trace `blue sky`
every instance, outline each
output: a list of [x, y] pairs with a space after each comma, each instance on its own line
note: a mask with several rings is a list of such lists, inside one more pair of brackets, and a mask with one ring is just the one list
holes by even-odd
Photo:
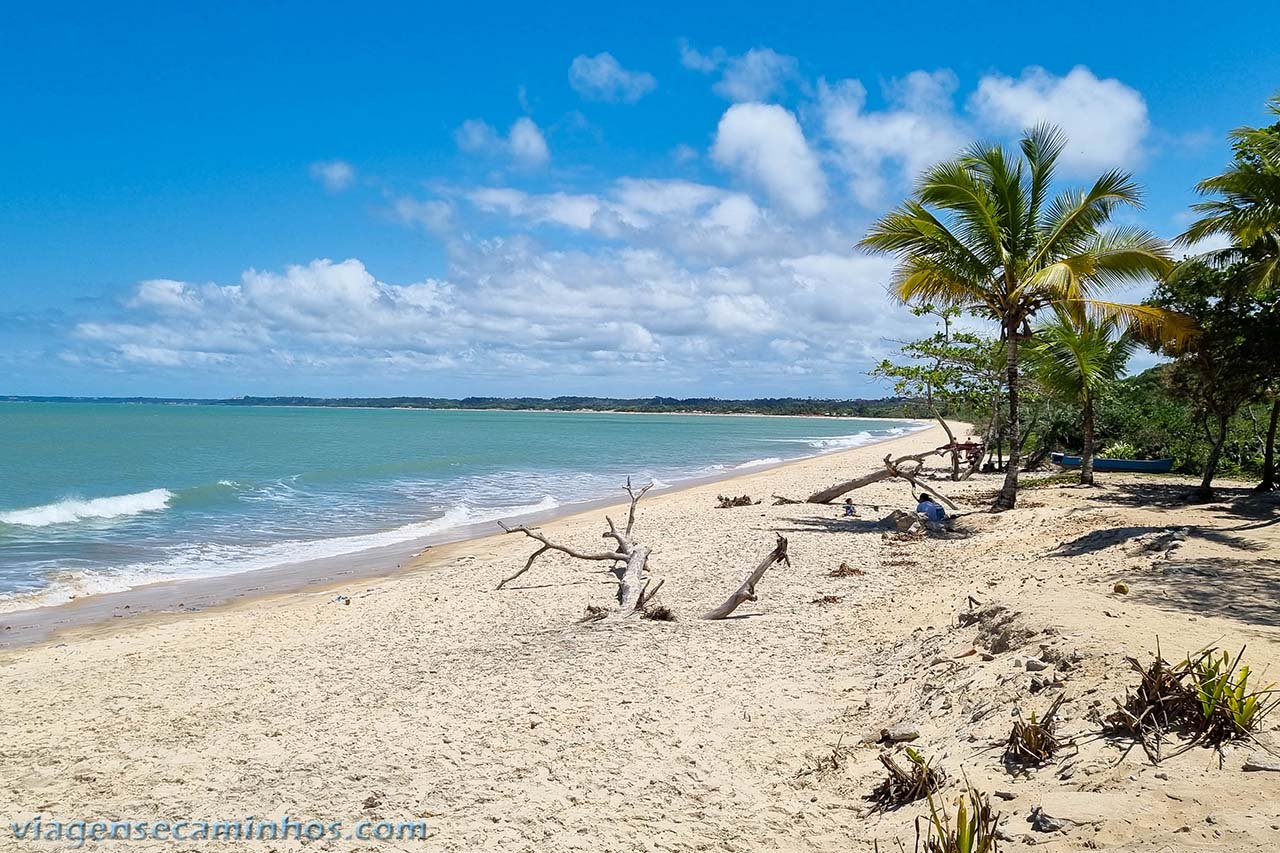
[[1193, 183], [1226, 163], [1228, 129], [1263, 120], [1262, 102], [1280, 86], [1280, 26], [1273, 15], [1241, 21], [1190, 2], [1149, 9], [1089, 3], [1031, 18], [1023, 5], [914, 4], [909, 11], [847, 3], [762, 6], [455, 4], [48, 4], [6, 9], [0, 32], [0, 179], [0, 393], [133, 395], [356, 394], [865, 395], [885, 392], [864, 375], [872, 363], [923, 327], [884, 294], [888, 262], [851, 251], [866, 224], [901, 198], [917, 170], [973, 138], [1011, 139], [1021, 126], [1049, 116], [1072, 134], [1062, 180], [1078, 183], [1113, 165], [1133, 169], [1147, 190], [1147, 210], [1127, 216], [1166, 237], [1181, 230]]

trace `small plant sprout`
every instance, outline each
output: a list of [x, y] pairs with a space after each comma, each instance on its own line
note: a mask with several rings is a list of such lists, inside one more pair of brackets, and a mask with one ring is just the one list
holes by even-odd
[[[917, 819], [915, 850], [919, 853], [998, 853], [997, 829], [1000, 815], [992, 807], [987, 797], [971, 785], [958, 797], [954, 816], [929, 794], [930, 814], [925, 818]], [[920, 833], [922, 820], [926, 828], [924, 837]]]
[[1260, 721], [1277, 705], [1273, 683], [1261, 688], [1250, 685], [1251, 671], [1249, 667], [1239, 665], [1244, 652], [1243, 647], [1233, 660], [1227, 651], [1208, 650], [1189, 663], [1191, 679], [1200, 714], [1201, 735], [1208, 743], [1217, 744], [1246, 736], [1256, 729]]

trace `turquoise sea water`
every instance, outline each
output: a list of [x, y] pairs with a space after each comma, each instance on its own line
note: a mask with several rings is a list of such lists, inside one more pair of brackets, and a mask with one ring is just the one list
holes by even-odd
[[155, 580], [228, 574], [418, 539], [465, 525], [616, 494], [626, 476], [670, 486], [684, 480], [865, 444], [913, 428], [909, 422], [836, 419], [530, 412], [231, 407], [156, 404], [0, 402], [0, 611], [62, 602], [74, 595], [120, 590]]

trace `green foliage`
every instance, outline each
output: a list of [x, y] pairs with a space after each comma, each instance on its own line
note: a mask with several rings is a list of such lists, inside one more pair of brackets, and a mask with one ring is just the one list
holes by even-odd
[[1112, 317], [1098, 320], [1088, 317], [1075, 318], [1063, 311], [1057, 311], [1051, 320], [1040, 325], [1025, 353], [1031, 372], [1046, 392], [1063, 401], [1082, 404], [1097, 397], [1117, 381], [1137, 346], [1135, 338], [1122, 330], [1117, 320]]
[[1276, 705], [1272, 697], [1274, 684], [1259, 689], [1250, 685], [1251, 669], [1238, 663], [1243, 654], [1243, 648], [1234, 660], [1226, 650], [1218, 654], [1211, 650], [1190, 662], [1191, 679], [1202, 717], [1201, 724], [1207, 738], [1214, 742], [1242, 737], [1255, 730], [1262, 719]]
[[1001, 347], [998, 342], [987, 336], [955, 330], [952, 325], [960, 313], [957, 309], [922, 305], [911, 309], [916, 316], [934, 316], [941, 326], [932, 336], [903, 344], [900, 348], [901, 357], [897, 362], [886, 359], [870, 372], [871, 376], [892, 381], [895, 395], [901, 398], [919, 399], [931, 417], [962, 416], [989, 422], [994, 402], [1000, 399], [1002, 378], [1000, 372]]
[[1165, 273], [1172, 264], [1166, 246], [1154, 235], [1133, 227], [1108, 227], [1117, 208], [1138, 206], [1141, 192], [1128, 174], [1114, 170], [1101, 175], [1088, 190], [1067, 189], [1053, 195], [1055, 164], [1068, 141], [1059, 129], [1044, 124], [1026, 133], [1016, 154], [999, 145], [974, 144], [959, 157], [933, 166], [922, 175], [912, 196], [871, 226], [860, 247], [896, 256], [892, 290], [905, 303], [959, 309], [996, 322], [1008, 352], [1008, 421], [1011, 463], [995, 505], [1000, 510], [1014, 507], [1023, 436], [1020, 405], [1019, 342], [1038, 313], [1050, 307], [1068, 311], [1074, 317], [1112, 317], [1153, 337], [1181, 341], [1190, 328], [1185, 319], [1151, 306], [1124, 305], [1101, 298], [1115, 285]]
[[1272, 684], [1261, 688], [1252, 683], [1250, 667], [1239, 665], [1245, 649], [1233, 658], [1226, 652], [1210, 647], [1173, 665], [1165, 661], [1158, 650], [1151, 665], [1144, 667], [1131, 657], [1126, 660], [1141, 677], [1139, 683], [1105, 720], [1109, 730], [1135, 737], [1143, 746], [1153, 763], [1160, 763], [1162, 743], [1168, 735], [1178, 733], [1189, 738], [1187, 747], [1202, 744], [1218, 747], [1224, 742], [1244, 738], [1255, 732], [1278, 703]]
[[987, 797], [976, 790], [972, 785], [957, 798], [956, 810], [953, 816], [944, 804], [939, 804], [932, 795], [928, 796], [930, 813], [925, 821], [926, 833], [921, 840], [919, 820], [917, 822], [917, 840], [916, 849], [928, 853], [996, 853], [998, 846], [997, 838], [999, 815], [992, 807]]
[[1101, 455], [1108, 458], [1117, 459], [1133, 459], [1138, 458], [1138, 451], [1135, 445], [1123, 440], [1119, 440], [1109, 444], [1101, 450]]
[[1256, 289], [1245, 264], [1219, 269], [1192, 259], [1180, 266], [1178, 273], [1159, 282], [1150, 300], [1152, 304], [1196, 316], [1202, 331], [1188, 346], [1163, 351], [1175, 359], [1165, 374], [1170, 391], [1190, 404], [1193, 418], [1209, 443], [1201, 489], [1207, 492], [1227, 444], [1232, 420], [1249, 401], [1260, 399], [1280, 376], [1280, 349], [1273, 343], [1280, 314], [1275, 301]]
[[[1203, 239], [1216, 236], [1229, 238], [1231, 246], [1202, 255], [1200, 260], [1216, 268], [1239, 267], [1248, 283], [1256, 289], [1280, 288], [1280, 121], [1268, 127], [1241, 127], [1231, 133], [1234, 155], [1232, 165], [1223, 173], [1200, 182], [1196, 189], [1208, 199], [1193, 206], [1193, 210], [1202, 215], [1177, 239], [1188, 248]], [[1280, 94], [1269, 100], [1268, 110], [1280, 116]]]

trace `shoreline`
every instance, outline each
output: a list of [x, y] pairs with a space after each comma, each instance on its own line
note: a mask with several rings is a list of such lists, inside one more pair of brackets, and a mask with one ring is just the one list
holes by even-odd
[[[0, 653], [59, 641], [68, 633], [137, 625], [163, 617], [182, 618], [225, 607], [248, 605], [274, 597], [333, 592], [354, 582], [374, 582], [429, 569], [449, 555], [451, 548], [505, 535], [491, 531], [496, 522], [485, 521], [463, 525], [433, 536], [326, 557], [210, 577], [166, 579], [117, 591], [88, 594], [70, 601], [0, 612]], [[945, 441], [941, 428], [926, 419], [833, 417], [849, 420], [898, 420], [921, 425], [900, 435], [878, 439], [855, 447], [816, 453], [772, 463], [736, 468], [683, 480], [652, 492], [647, 503], [703, 486], [733, 482], [821, 459], [835, 460], [876, 447], [915, 438], [936, 430]], [[622, 505], [616, 497], [598, 497], [504, 519], [541, 525], [569, 523], [586, 514], [609, 510]], [[621, 414], [670, 414], [705, 416], [700, 413], [616, 413]], [[716, 417], [736, 417], [732, 414], [704, 413]], [[775, 417], [816, 417], [781, 415]]]

